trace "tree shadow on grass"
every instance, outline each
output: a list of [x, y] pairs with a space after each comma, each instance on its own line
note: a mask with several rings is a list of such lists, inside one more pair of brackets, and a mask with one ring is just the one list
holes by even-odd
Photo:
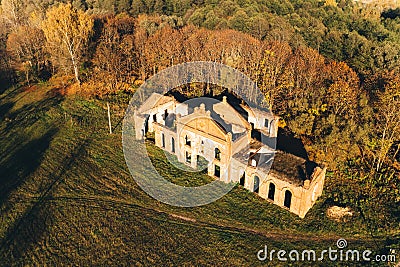
[[[0, 205], [8, 209], [10, 194], [16, 191], [41, 164], [44, 154], [48, 149], [53, 138], [57, 132], [57, 128], [52, 128], [40, 137], [26, 142], [26, 138], [19, 136], [21, 142], [17, 149], [8, 152], [7, 157], [0, 163]], [[18, 258], [22, 256], [24, 244], [32, 243], [38, 240], [42, 237], [48, 223], [46, 221], [52, 217], [48, 215], [49, 207], [40, 207], [35, 208], [24, 221], [25, 226], [20, 233], [14, 236], [15, 238], [10, 246], [0, 248], [0, 265], [11, 265], [18, 264], [11, 259]], [[46, 212], [47, 216], [43, 216]], [[12, 252], [12, 255], [7, 254]]]
[[12, 231], [8, 233], [5, 239], [1, 240], [0, 247], [0, 266], [10, 266], [41, 265], [36, 262], [32, 262], [34, 250], [33, 252], [32, 250], [35, 244], [40, 249], [40, 253], [46, 252], [46, 249], [37, 245], [43, 242], [46, 242], [49, 230], [54, 223], [54, 215], [56, 207], [50, 202], [41, 202], [40, 205], [34, 205], [29, 211], [24, 213], [22, 219], [16, 222], [11, 228]]
[[[11, 192], [15, 191], [26, 179], [29, 175], [33, 173], [41, 163], [42, 158], [45, 152], [49, 147], [50, 143], [57, 132], [57, 128], [52, 128], [39, 138], [31, 140], [14, 151], [10, 151], [5, 160], [0, 165], [0, 205], [2, 205], [8, 198]], [[19, 141], [24, 142], [24, 139]]]
[[[0, 70], [0, 95], [4, 92], [16, 82], [14, 78], [13, 77], [13, 72], [10, 70]], [[0, 63], [1, 65], [1, 61]]]
[[[46, 112], [55, 107], [62, 101], [63, 97], [57, 93], [57, 89], [47, 92], [43, 98], [38, 101], [31, 102], [11, 112], [14, 102], [3, 102], [4, 115], [7, 119], [0, 129], [0, 156], [0, 206], [7, 209], [11, 195], [18, 190], [41, 165], [45, 154], [49, 149], [53, 139], [58, 132], [58, 125], [57, 116], [53, 118]], [[90, 139], [85, 139], [75, 145], [75, 149], [71, 151], [65, 151], [66, 154], [57, 171], [51, 173], [49, 182], [44, 189], [37, 192], [41, 196], [28, 200], [30, 203], [26, 203], [24, 210], [20, 210], [19, 215], [6, 225], [7, 229], [4, 237], [0, 242], [0, 265], [26, 265], [32, 258], [33, 250], [40, 249], [41, 253], [43, 248], [40, 244], [48, 235], [49, 230], [54, 221], [54, 214], [57, 208], [46, 199], [52, 195], [53, 190], [62, 180], [74, 161], [82, 156]], [[35, 136], [39, 134], [38, 138], [30, 137], [31, 129]]]
[[52, 199], [53, 191], [63, 180], [68, 172], [76, 161], [82, 158], [86, 153], [86, 147], [89, 145], [91, 138], [89, 137], [77, 143], [72, 151], [65, 156], [59, 169], [55, 172], [51, 174], [51, 181], [41, 193], [37, 200], [14, 222], [9, 226], [6, 234], [3, 240], [0, 240], [0, 265], [22, 265], [26, 265], [32, 257], [31, 253], [35, 253], [39, 249], [41, 253], [47, 249], [38, 244], [51, 235], [56, 234], [53, 232], [49, 232], [56, 216], [57, 210], [56, 203], [47, 200]]
[[5, 117], [7, 113], [11, 110], [14, 105], [15, 104], [11, 102], [7, 102], [3, 104], [0, 104], [0, 121], [2, 121]]
[[[4, 162], [7, 162], [7, 158], [12, 157], [13, 154], [21, 149], [31, 138], [30, 133], [25, 133], [33, 129], [36, 133], [39, 132], [45, 133], [49, 131], [49, 128], [56, 128], [57, 124], [55, 120], [53, 124], [46, 114], [52, 107], [56, 107], [62, 100], [62, 96], [53, 91], [49, 91], [42, 99], [28, 104], [26, 104], [16, 110], [10, 111], [15, 105], [15, 102], [8, 101], [1, 105], [0, 106], [4, 113], [0, 113], [0, 137], [1, 135], [0, 144], [0, 175], [7, 170], [2, 170], [8, 166], [4, 166]], [[39, 120], [43, 120], [43, 122], [36, 124]], [[0, 185], [0, 193], [1, 189], [2, 185]]]
[[[63, 97], [55, 91], [49, 91], [42, 99], [25, 105], [11, 113], [10, 110], [16, 104], [13, 102], [6, 102], [0, 106], [0, 118], [8, 118], [1, 123], [0, 132], [1, 137], [0, 142], [0, 207], [7, 200], [11, 192], [15, 191], [37, 168], [41, 163], [42, 158], [49, 146], [58, 129], [56, 125], [48, 125], [44, 123], [35, 124], [43, 117], [50, 108], [55, 106], [62, 101]], [[42, 132], [38, 138], [32, 138], [24, 129], [33, 128], [37, 131]]]
[[47, 112], [50, 108], [55, 107], [63, 100], [63, 96], [59, 94], [56, 89], [46, 93], [43, 99], [30, 103], [26, 104], [14, 111], [7, 114], [8, 120], [5, 128], [4, 129], [5, 133], [10, 132], [14, 129], [25, 127], [30, 127]]

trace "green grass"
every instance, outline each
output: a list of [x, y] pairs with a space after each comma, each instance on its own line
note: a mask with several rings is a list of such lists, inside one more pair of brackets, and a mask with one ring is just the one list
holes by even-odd
[[[29, 92], [22, 88], [15, 87], [7, 90], [0, 96], [0, 134], [0, 180], [1, 184], [0, 207], [0, 265], [83, 265], [190, 266], [255, 266], [260, 264], [256, 257], [256, 252], [266, 245], [271, 249], [324, 249], [334, 245], [339, 236], [346, 238], [352, 248], [370, 248], [377, 252], [388, 248], [386, 236], [372, 238], [366, 225], [360, 217], [356, 217], [345, 223], [337, 223], [325, 218], [326, 207], [323, 196], [303, 220], [238, 186], [218, 201], [208, 205], [192, 208], [173, 207], [156, 201], [141, 190], [130, 175], [123, 156], [121, 141], [121, 123], [129, 97], [125, 95], [112, 96], [107, 99], [112, 109], [113, 134], [108, 134], [106, 100], [86, 99], [78, 97], [62, 97], [52, 90], [51, 85], [45, 84]], [[147, 148], [154, 165], [169, 180], [181, 185], [196, 186], [210, 182], [211, 178], [204, 174], [188, 173], [181, 171], [168, 162], [163, 151], [147, 141]], [[271, 266], [287, 266], [275, 261]], [[292, 266], [302, 266], [300, 262]]]

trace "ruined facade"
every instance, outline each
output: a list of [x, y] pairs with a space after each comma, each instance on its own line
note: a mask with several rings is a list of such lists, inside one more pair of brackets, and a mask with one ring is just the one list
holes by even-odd
[[293, 155], [274, 149], [254, 137], [254, 131], [268, 139], [276, 138], [278, 133], [278, 117], [268, 112], [255, 109], [243, 104], [236, 108], [228, 102], [226, 96], [220, 101], [206, 105], [191, 106], [184, 103], [180, 103], [170, 96], [164, 96], [154, 93], [134, 113], [136, 137], [138, 139], [144, 139], [147, 132], [154, 132], [155, 145], [176, 156], [180, 162], [187, 164], [193, 168], [197, 168], [200, 161], [206, 162], [208, 175], [225, 182], [233, 182], [238, 183], [263, 198], [303, 218], [321, 194], [323, 189], [326, 168], [315, 164]]

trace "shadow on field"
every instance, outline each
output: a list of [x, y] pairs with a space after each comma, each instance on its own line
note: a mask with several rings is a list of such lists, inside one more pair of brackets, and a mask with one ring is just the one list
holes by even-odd
[[[2, 131], [6, 133], [8, 132], [12, 132], [14, 128], [16, 129], [18, 128], [29, 127], [33, 125], [36, 121], [43, 117], [50, 108], [55, 107], [64, 99], [63, 96], [58, 93], [57, 89], [47, 92], [43, 98], [35, 102], [26, 104], [14, 111], [10, 113], [2, 115], [8, 118], [5, 127]], [[7, 102], [10, 104], [3, 104], [6, 105], [15, 105], [11, 102]], [[28, 94], [23, 97], [29, 97], [29, 94]], [[12, 108], [10, 107], [7, 111], [8, 111]]]
[[[10, 109], [14, 103], [9, 101], [1, 107], [5, 111], [0, 115], [8, 119], [2, 121], [0, 127], [0, 174], [0, 207], [7, 209], [12, 207], [8, 202], [12, 193], [17, 191], [41, 165], [47, 152], [54, 153], [50, 148], [52, 142], [59, 130], [58, 123], [58, 117], [50, 117], [57, 112], [47, 113], [50, 109], [56, 107], [64, 98], [54, 90], [47, 93], [42, 99], [25, 105], [10, 113]], [[12, 218], [11, 222], [7, 222], [7, 230], [0, 242], [0, 266], [21, 265], [31, 262], [32, 250], [36, 245], [43, 248], [40, 244], [48, 237], [47, 233], [54, 222], [57, 209], [52, 203], [46, 200], [52, 197], [53, 190], [66, 176], [67, 171], [70, 170], [75, 161], [83, 157], [91, 138], [89, 137], [74, 143], [74, 147], [63, 152], [62, 160], [58, 163], [57, 169], [50, 173], [49, 177], [34, 177], [37, 182], [44, 183], [40, 192], [36, 192], [38, 196], [23, 204], [17, 218]], [[34, 133], [35, 139], [28, 135]], [[18, 208], [17, 204], [11, 208]], [[17, 199], [10, 202], [18, 202]]]
[[89, 137], [77, 143], [72, 151], [66, 151], [66, 154], [58, 171], [51, 174], [51, 181], [40, 194], [38, 198], [31, 207], [26, 210], [9, 228], [3, 240], [0, 240], [0, 265], [13, 265], [16, 263], [20, 263], [23, 265], [30, 260], [25, 258], [33, 247], [48, 237], [46, 233], [53, 223], [55, 217], [54, 215], [57, 211], [57, 207], [55, 207], [53, 202], [47, 200], [52, 198], [53, 189], [56, 188], [59, 183], [61, 183], [66, 176], [66, 172], [71, 169], [76, 160], [81, 159], [86, 153], [86, 148], [89, 144], [91, 138]]
[[13, 71], [0, 70], [0, 95], [4, 92], [10, 87], [17, 82], [15, 80], [13, 77], [14, 76], [12, 72]]
[[[10, 193], [17, 189], [25, 180], [30, 174], [34, 172], [41, 163], [43, 155], [48, 148], [53, 137], [57, 133], [57, 129], [53, 128], [48, 131], [41, 137], [30, 141], [13, 151], [8, 151], [8, 155], [4, 161], [0, 165], [1, 166], [0, 171], [0, 205], [8, 199]], [[24, 140], [20, 140], [20, 144], [24, 142]]]
[[[43, 118], [48, 110], [62, 101], [63, 97], [54, 91], [49, 91], [42, 100], [27, 104], [12, 112], [9, 111], [16, 103], [10, 102], [0, 103], [0, 116], [1, 120], [0, 135], [2, 138], [0, 140], [0, 206], [7, 200], [11, 192], [15, 191], [26, 179], [30, 175], [34, 172], [41, 163], [44, 154], [48, 148], [53, 138], [57, 134], [58, 130], [56, 125], [47, 125], [38, 121]], [[25, 129], [34, 129], [38, 137], [32, 138], [29, 130], [25, 132]]]
[[[32, 259], [32, 253], [29, 253], [35, 245], [40, 246], [39, 244], [45, 239], [46, 233], [53, 223], [53, 217], [55, 206], [50, 202], [44, 202], [40, 205], [36, 205], [27, 212], [23, 214], [23, 220], [19, 220], [16, 224], [11, 226], [12, 229], [0, 243], [0, 266], [16, 266], [35, 265], [39, 264]], [[42, 252], [44, 252], [42, 246]]]
[[[9, 203], [8, 201], [12, 193], [17, 191], [38, 168], [41, 164], [45, 154], [58, 131], [57, 125], [52, 123], [47, 123], [46, 116], [46, 112], [60, 103], [64, 98], [54, 90], [48, 92], [42, 97], [36, 101], [29, 99], [28, 103], [13, 111], [11, 111], [18, 101], [25, 97], [30, 98], [29, 92], [24, 92], [22, 88], [13, 88], [1, 94], [0, 104], [0, 207], [6, 210], [11, 207], [12, 202], [19, 203], [14, 200]], [[9, 253], [13, 254], [14, 259], [17, 254], [25, 252], [28, 245], [36, 241], [40, 238], [47, 227], [47, 220], [52, 217], [48, 214], [50, 207], [41, 206], [35, 206], [23, 214], [21, 220], [14, 218], [15, 222], [11, 223], [6, 221], [8, 218], [2, 218], [9, 229], [5, 239], [1, 240], [0, 245], [0, 265], [14, 265]], [[23, 225], [18, 234], [10, 236], [11, 232], [14, 233], [15, 229]], [[13, 205], [12, 208], [17, 208], [19, 205]]]
[[0, 104], [0, 121], [2, 121], [5, 117], [7, 113], [11, 110], [14, 105], [15, 104], [11, 102], [7, 102], [3, 104]]

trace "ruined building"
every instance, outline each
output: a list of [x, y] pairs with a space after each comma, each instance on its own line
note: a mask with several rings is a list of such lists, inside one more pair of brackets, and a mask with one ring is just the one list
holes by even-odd
[[239, 184], [263, 198], [303, 218], [321, 194], [323, 190], [326, 168], [312, 163], [300, 157], [271, 148], [267, 143], [261, 141], [251, 133], [255, 131], [269, 139], [277, 138], [279, 118], [268, 112], [252, 108], [243, 103], [235, 106], [228, 103], [226, 96], [220, 101], [192, 106], [188, 104], [178, 102], [174, 97], [161, 95], [154, 93], [134, 112], [136, 139], [144, 139], [147, 132], [155, 132], [155, 145], [176, 156], [179, 161], [192, 167], [196, 168], [200, 161], [206, 161], [208, 175], [225, 182], [234, 182]]

